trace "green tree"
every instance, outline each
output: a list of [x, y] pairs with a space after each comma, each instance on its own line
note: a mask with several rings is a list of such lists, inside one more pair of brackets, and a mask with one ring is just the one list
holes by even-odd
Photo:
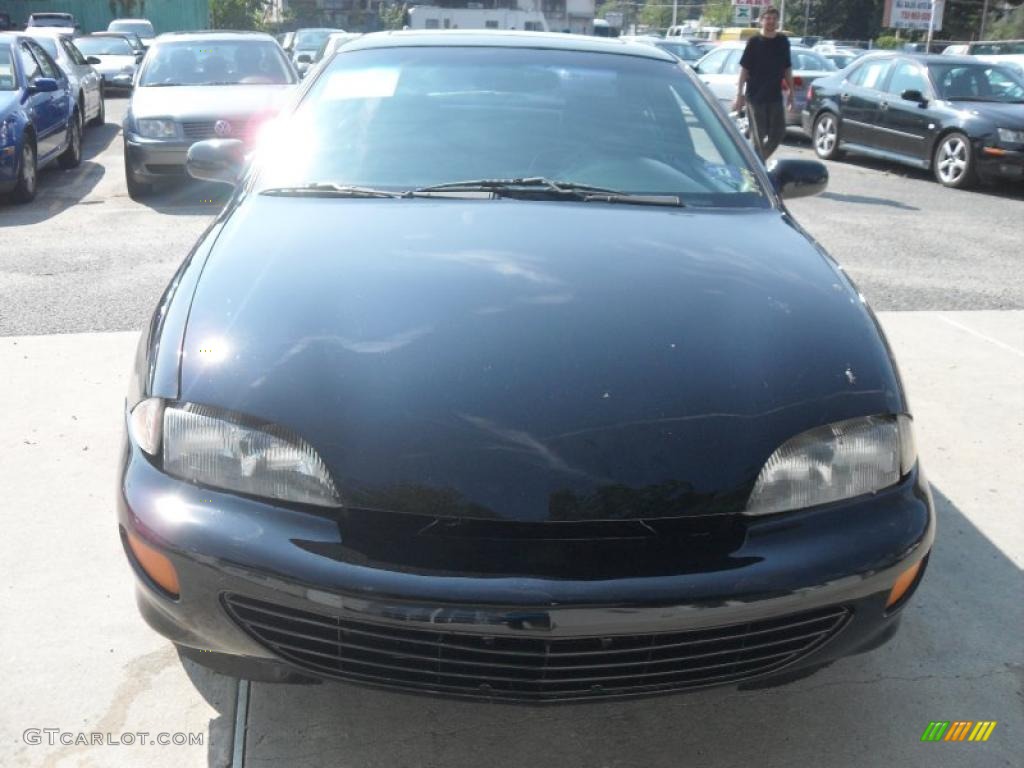
[[215, 29], [263, 30], [265, 24], [264, 20], [267, 0], [209, 0], [210, 18], [211, 27]]
[[[672, 8], [670, 0], [646, 0], [645, 4], [640, 11], [639, 16], [640, 23], [651, 28], [660, 29], [667, 29], [672, 24]], [[680, 9], [678, 19], [683, 20], [683, 9]]]
[[1014, 9], [990, 25], [986, 33], [986, 37], [992, 39], [1015, 39], [1024, 38], [1024, 5]]
[[705, 4], [702, 17], [704, 24], [708, 26], [727, 27], [733, 25], [733, 8], [731, 0], [716, 0], [716, 2], [710, 2]]
[[384, 29], [399, 30], [408, 24], [409, 19], [408, 14], [408, 7], [405, 3], [399, 4], [395, 3], [388, 6], [381, 10], [380, 19]]

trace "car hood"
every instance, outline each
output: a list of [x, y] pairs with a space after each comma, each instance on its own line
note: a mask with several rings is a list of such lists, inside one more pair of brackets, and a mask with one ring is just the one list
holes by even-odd
[[904, 410], [898, 379], [873, 316], [842, 272], [778, 211], [700, 211], [596, 204], [494, 200], [365, 200], [299, 199], [261, 196], [245, 199], [223, 227], [197, 287], [183, 341], [179, 397], [283, 425], [307, 440], [323, 458], [347, 507], [432, 515], [529, 521], [655, 518], [741, 511], [762, 464], [783, 441], [811, 427], [851, 417]]
[[996, 123], [1000, 127], [1015, 129], [1024, 129], [1024, 105], [1020, 104], [984, 102], [965, 100], [957, 100], [948, 102], [957, 109]]
[[132, 95], [130, 109], [134, 118], [141, 118], [158, 116], [179, 119], [236, 117], [275, 111], [279, 108], [282, 99], [292, 86], [251, 84], [247, 85], [213, 86], [136, 87]]

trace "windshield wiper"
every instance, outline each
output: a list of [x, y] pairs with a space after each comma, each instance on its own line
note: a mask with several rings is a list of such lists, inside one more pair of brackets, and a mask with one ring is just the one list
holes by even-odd
[[298, 186], [269, 188], [259, 193], [264, 195], [279, 196], [310, 196], [360, 198], [400, 198], [409, 196], [404, 193], [357, 186], [341, 185], [329, 182], [314, 182]]
[[412, 189], [411, 194], [428, 194], [434, 192], [490, 192], [498, 196], [521, 196], [534, 197], [541, 195], [588, 202], [630, 203], [631, 204], [684, 206], [679, 197], [674, 195], [650, 195], [629, 193], [607, 188], [567, 181], [554, 180], [543, 177], [528, 177], [507, 179], [487, 179], [453, 182]]

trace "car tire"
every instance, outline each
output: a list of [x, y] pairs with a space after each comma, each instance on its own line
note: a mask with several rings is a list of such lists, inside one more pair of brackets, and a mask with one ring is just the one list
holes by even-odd
[[37, 174], [38, 170], [36, 148], [31, 136], [24, 136], [17, 176], [17, 181], [10, 195], [13, 202], [21, 204], [28, 203], [35, 199], [37, 190]]
[[128, 157], [128, 149], [126, 144], [124, 150], [124, 169], [127, 189], [129, 197], [133, 200], [139, 200], [151, 194], [153, 190], [153, 186], [138, 179], [137, 175], [132, 172]]
[[92, 126], [101, 126], [105, 124], [105, 98], [102, 86], [100, 86], [99, 101], [99, 109], [97, 115], [88, 123]]
[[815, 153], [819, 158], [827, 160], [839, 160], [843, 154], [839, 147], [840, 137], [839, 121], [837, 115], [826, 110], [818, 115], [813, 125], [811, 138]]
[[76, 110], [69, 122], [68, 129], [69, 133], [68, 140], [68, 145], [64, 152], [58, 157], [58, 161], [59, 167], [66, 170], [74, 168], [80, 165], [82, 157], [82, 148], [81, 144], [82, 136], [82, 123], [81, 114]]
[[971, 142], [965, 134], [955, 131], [944, 136], [936, 146], [932, 166], [936, 180], [944, 186], [957, 189], [965, 189], [975, 186], [978, 181], [975, 162]]

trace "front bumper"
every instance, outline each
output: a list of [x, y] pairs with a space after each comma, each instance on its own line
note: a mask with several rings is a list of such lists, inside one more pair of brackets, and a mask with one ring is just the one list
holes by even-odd
[[125, 141], [126, 163], [136, 177], [150, 181], [177, 177], [182, 178], [187, 175], [185, 168], [188, 150], [192, 142], [170, 141], [146, 139], [134, 134], [128, 134]]
[[[163, 474], [126, 439], [118, 501], [120, 527], [167, 555], [177, 571], [181, 594], [173, 599], [151, 582], [129, 552], [136, 575], [138, 605], [148, 623], [201, 663], [245, 678], [281, 681], [332, 678], [407, 691], [493, 700], [541, 702], [648, 695], [725, 684], [757, 687], [807, 674], [842, 657], [879, 646], [896, 632], [905, 600], [886, 611], [887, 597], [898, 575], [927, 556], [935, 536], [934, 512], [927, 484], [917, 467], [902, 483], [870, 498], [746, 522], [745, 536], [719, 567], [668, 576], [580, 580], [417, 573], [415, 568], [389, 569], [337, 556], [348, 534], [344, 519], [312, 510], [307, 512], [192, 486]], [[617, 663], [631, 659], [626, 678], [553, 688], [555, 671], [579, 676], [550, 660], [562, 648], [577, 657], [604, 653], [596, 666], [612, 674]], [[834, 626], [793, 656], [736, 667], [765, 638], [786, 651], [793, 627], [834, 620]], [[701, 646], [699, 671], [661, 674], [674, 659], [637, 661], [637, 644], [658, 649]], [[351, 634], [364, 640], [360, 658], [339, 658]], [[517, 659], [542, 654], [542, 668], [520, 669]], [[426, 663], [438, 667], [424, 673], [422, 649], [432, 647]], [[501, 674], [493, 674], [495, 654], [502, 654]], [[454, 647], [462, 660], [442, 660]], [[321, 645], [294, 650], [308, 639]], [[396, 540], [387, 544], [400, 549], [411, 542]]]
[[991, 147], [982, 147], [976, 152], [978, 174], [985, 179], [992, 180], [999, 179], [1019, 181], [1024, 180], [1024, 151]]

